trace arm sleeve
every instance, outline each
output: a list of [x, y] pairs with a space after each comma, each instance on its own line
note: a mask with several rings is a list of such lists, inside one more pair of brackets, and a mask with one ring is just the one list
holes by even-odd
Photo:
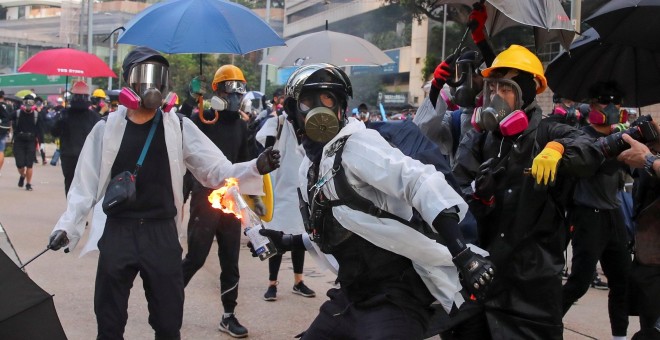
[[564, 151], [558, 170], [558, 175], [585, 177], [593, 175], [600, 168], [605, 158], [595, 144], [595, 139], [583, 132], [565, 124], [557, 123], [547, 123], [545, 130], [548, 132], [547, 140], [538, 139], [541, 149], [550, 141], [555, 141], [560, 143], [564, 147]]

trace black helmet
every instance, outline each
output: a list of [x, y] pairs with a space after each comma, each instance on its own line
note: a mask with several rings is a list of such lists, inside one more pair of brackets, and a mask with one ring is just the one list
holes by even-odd
[[[329, 64], [321, 63], [302, 66], [294, 71], [288, 79], [284, 91], [285, 100], [283, 105], [288, 116], [288, 120], [293, 124], [294, 128], [299, 136], [305, 131], [304, 126], [305, 118], [298, 114], [298, 103], [301, 93], [316, 90], [328, 90], [332, 92], [337, 96], [339, 107], [343, 112], [343, 116], [342, 120], [347, 120], [346, 112], [348, 101], [348, 97], [352, 97], [352, 85], [347, 75], [339, 67]], [[341, 126], [342, 122], [338, 124]]]
[[340, 95], [344, 96], [344, 104], [347, 105], [347, 97], [352, 97], [352, 86], [350, 80], [343, 70], [336, 66], [324, 63], [317, 63], [303, 66], [297, 69], [289, 78], [285, 87], [285, 96], [292, 98], [297, 101], [300, 95], [304, 90], [321, 89], [328, 89]]

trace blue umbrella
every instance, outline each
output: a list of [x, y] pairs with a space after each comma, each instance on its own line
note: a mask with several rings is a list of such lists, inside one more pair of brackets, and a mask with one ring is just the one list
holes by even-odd
[[236, 3], [222, 0], [169, 0], [151, 6], [139, 13], [125, 25], [125, 30], [120, 36], [117, 43], [146, 46], [168, 54], [187, 53], [219, 53], [242, 54], [269, 47], [286, 45], [284, 40], [264, 21], [249, 9]]

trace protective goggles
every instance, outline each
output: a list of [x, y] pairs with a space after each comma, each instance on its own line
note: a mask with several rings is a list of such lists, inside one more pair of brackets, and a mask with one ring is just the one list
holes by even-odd
[[491, 102], [496, 94], [507, 102], [513, 98], [514, 107], [510, 107], [513, 110], [521, 108], [523, 104], [521, 96], [522, 91], [516, 82], [507, 78], [484, 78], [484, 107], [490, 106]]
[[128, 75], [128, 84], [138, 93], [143, 93], [146, 89], [155, 88], [162, 92], [166, 91], [168, 87], [168, 83], [169, 71], [167, 66], [159, 63], [141, 63], [143, 64], [138, 64], [132, 67]]
[[622, 98], [618, 96], [610, 95], [601, 95], [596, 98], [596, 99], [599, 104], [607, 105], [611, 103], [615, 105], [621, 105], [622, 101]]
[[305, 113], [315, 107], [324, 107], [332, 109], [337, 108], [338, 100], [335, 94], [330, 91], [320, 91], [318, 92], [313, 92], [301, 94], [298, 101], [298, 109], [301, 113]]
[[23, 100], [23, 104], [26, 106], [30, 106], [30, 107], [35, 105], [35, 100], [29, 99], [27, 100]]
[[225, 81], [218, 86], [218, 90], [220, 90], [226, 93], [234, 93], [245, 94], [246, 92], [246, 83], [245, 83], [241, 81], [232, 80], [230, 81]]

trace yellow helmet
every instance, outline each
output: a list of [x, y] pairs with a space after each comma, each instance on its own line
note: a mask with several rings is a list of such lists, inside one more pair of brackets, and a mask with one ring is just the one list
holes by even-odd
[[245, 78], [242, 71], [237, 67], [233, 65], [222, 65], [216, 72], [213, 79], [212, 83], [212, 87], [213, 91], [217, 91], [217, 84], [225, 81], [232, 80], [236, 80], [246, 82]]
[[488, 78], [493, 70], [499, 68], [512, 68], [528, 72], [533, 75], [539, 83], [539, 86], [536, 90], [537, 95], [543, 92], [547, 87], [547, 81], [544, 75], [543, 66], [537, 56], [524, 47], [519, 45], [511, 45], [509, 48], [501, 52], [494, 60], [491, 67], [485, 69], [481, 72], [484, 77]]
[[93, 97], [104, 98], [105, 100], [106, 96], [105, 92], [101, 88], [97, 88], [97, 89], [93, 91], [92, 96]]

